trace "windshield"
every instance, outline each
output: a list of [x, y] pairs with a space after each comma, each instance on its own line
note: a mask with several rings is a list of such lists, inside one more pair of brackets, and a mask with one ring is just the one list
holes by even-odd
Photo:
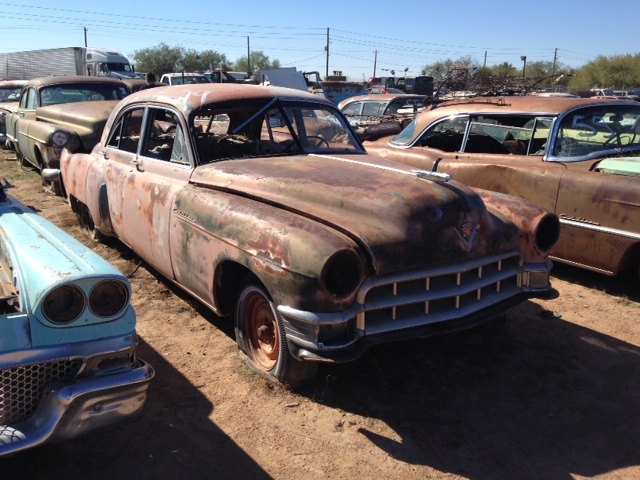
[[91, 84], [73, 84], [42, 87], [39, 92], [40, 96], [40, 106], [46, 106], [67, 103], [106, 100], [120, 100], [127, 96], [130, 92], [125, 85], [111, 84], [89, 83]]
[[132, 72], [131, 66], [127, 63], [123, 63], [109, 62], [107, 65], [108, 70], [112, 72]]
[[171, 85], [194, 84], [211, 83], [207, 77], [203, 75], [186, 75], [184, 76], [175, 76], [171, 78]]
[[560, 158], [575, 157], [582, 157], [602, 151], [630, 147], [640, 147], [640, 105], [601, 104], [601, 105], [581, 108], [570, 113], [563, 117], [559, 125], [553, 149], [553, 155]]
[[194, 129], [196, 133], [196, 141], [201, 162], [207, 162], [221, 159], [316, 153], [365, 153], [348, 125], [338, 111], [331, 106], [312, 102], [293, 102], [280, 100], [271, 102], [267, 105], [256, 102], [236, 103], [201, 112], [194, 117]]
[[0, 88], [0, 102], [18, 102], [19, 98], [22, 87], [10, 87], [6, 88]]

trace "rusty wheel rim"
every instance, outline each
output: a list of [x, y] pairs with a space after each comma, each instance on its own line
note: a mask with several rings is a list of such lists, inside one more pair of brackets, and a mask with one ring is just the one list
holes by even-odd
[[262, 370], [266, 372], [270, 371], [276, 366], [279, 354], [280, 346], [280, 341], [277, 320], [268, 301], [263, 297], [255, 294], [248, 303], [246, 313], [246, 328], [251, 355], [257, 366]]

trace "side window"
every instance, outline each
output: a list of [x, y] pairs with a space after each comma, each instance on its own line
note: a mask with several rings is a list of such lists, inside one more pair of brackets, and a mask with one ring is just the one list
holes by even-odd
[[110, 137], [107, 144], [110, 147], [116, 148], [123, 151], [136, 154], [138, 150], [138, 146], [140, 142], [140, 137], [144, 112], [144, 107], [129, 110], [122, 115], [112, 129]]
[[34, 110], [38, 107], [36, 90], [34, 88], [30, 88], [26, 93], [25, 103], [24, 108], [27, 109]]
[[527, 155], [530, 150], [530, 145], [532, 137], [534, 120], [530, 117], [501, 115], [494, 116], [490, 115], [484, 116], [480, 115], [473, 118], [470, 123], [469, 134], [464, 146], [464, 151], [472, 153]]
[[362, 103], [360, 102], [355, 102], [351, 104], [350, 103], [347, 107], [346, 106], [342, 112], [346, 115], [360, 115]]
[[[141, 155], [165, 161], [170, 161], [176, 140], [177, 128], [179, 125], [179, 120], [176, 114], [172, 111], [160, 108], [150, 108], [148, 111], [148, 118], [146, 128], [145, 142]], [[184, 137], [182, 141], [184, 144]]]
[[191, 163], [189, 161], [188, 148], [183, 130], [180, 124], [177, 124], [174, 144], [171, 152], [170, 161], [174, 163], [177, 163], [185, 165], [189, 165]]
[[373, 116], [377, 116], [382, 114], [383, 106], [384, 105], [378, 102], [365, 102], [364, 105], [362, 114], [366, 116], [370, 115]]
[[549, 118], [536, 119], [531, 140], [528, 155], [544, 155], [546, 152], [550, 133], [553, 120]]
[[424, 147], [433, 148], [448, 152], [456, 152], [461, 150], [463, 140], [468, 121], [467, 117], [448, 118], [437, 124], [426, 131], [422, 136], [417, 144]]

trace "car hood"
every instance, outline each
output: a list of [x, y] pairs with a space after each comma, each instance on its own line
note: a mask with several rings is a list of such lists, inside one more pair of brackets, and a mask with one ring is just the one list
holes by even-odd
[[59, 125], [66, 130], [75, 132], [80, 136], [85, 150], [90, 150], [99, 140], [107, 120], [115, 107], [119, 101], [115, 100], [109, 100], [105, 101], [98, 101], [78, 102], [41, 107], [36, 110], [36, 119], [40, 121], [47, 122], [52, 124]]
[[498, 217], [489, 213], [479, 195], [471, 189], [454, 181], [438, 182], [428, 179], [430, 175], [419, 175], [409, 167], [382, 159], [365, 155], [338, 156], [324, 155], [228, 160], [202, 166], [195, 169], [191, 180], [194, 184], [244, 196], [293, 212], [332, 227], [354, 239], [368, 254], [373, 267], [378, 274], [413, 268], [517, 250], [519, 245], [518, 229], [502, 216]]
[[599, 162], [595, 168], [595, 170], [599, 172], [620, 175], [627, 176], [640, 177], [640, 156], [633, 156], [631, 157], [618, 157], [605, 159]]

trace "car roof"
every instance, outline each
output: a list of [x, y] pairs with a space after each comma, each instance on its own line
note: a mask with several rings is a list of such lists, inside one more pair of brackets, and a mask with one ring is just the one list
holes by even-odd
[[93, 83], [104, 84], [110, 84], [125, 85], [118, 79], [107, 77], [85, 76], [53, 76], [41, 77], [30, 80], [27, 82], [26, 86], [33, 86], [38, 87], [61, 84]]
[[121, 104], [126, 105], [142, 102], [161, 103], [172, 106], [178, 110], [190, 110], [197, 109], [203, 106], [229, 102], [262, 99], [266, 101], [279, 97], [309, 100], [333, 106], [333, 103], [317, 95], [299, 90], [282, 87], [228, 83], [205, 83], [200, 84], [165, 86], [142, 90], [126, 97]]
[[[540, 116], [555, 116], [577, 107], [610, 103], [616, 101], [597, 97], [586, 98], [556, 97], [528, 96], [510, 96], [508, 97], [479, 97], [450, 101], [436, 104], [419, 114], [416, 119], [416, 132], [420, 132], [438, 118], [451, 115], [474, 113], [491, 113], [514, 114], [519, 113]], [[620, 103], [633, 104], [638, 105], [635, 101], [616, 100]]]
[[410, 94], [370, 94], [368, 95], [361, 95], [350, 97], [344, 100], [338, 105], [340, 109], [349, 104], [358, 101], [374, 101], [381, 102], [390, 101], [398, 98], [411, 99], [426, 100], [427, 97], [424, 95]]
[[15, 88], [22, 87], [29, 81], [25, 80], [7, 80], [5, 81], [0, 81], [0, 88]]
[[165, 76], [170, 77], [189, 76], [205, 76], [204, 73], [184, 72], [185, 73], [179, 72], [175, 72], [173, 73], [167, 73], [162, 76]]

